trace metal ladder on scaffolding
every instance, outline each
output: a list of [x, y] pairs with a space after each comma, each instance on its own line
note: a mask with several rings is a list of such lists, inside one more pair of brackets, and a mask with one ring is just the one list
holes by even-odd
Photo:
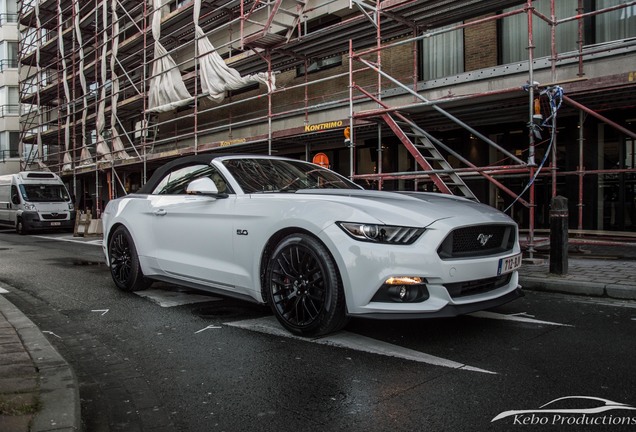
[[[295, 8], [287, 8], [282, 7], [284, 0], [277, 0], [263, 1], [257, 0], [245, 16], [245, 21], [258, 26], [262, 26], [261, 30], [243, 37], [243, 44], [250, 47], [267, 48], [289, 42], [293, 36], [294, 30], [298, 29], [298, 33], [300, 36], [300, 21], [307, 4], [307, 0], [290, 0], [286, 3], [294, 3]], [[250, 16], [257, 10], [259, 5], [262, 7], [269, 7], [269, 17], [264, 23], [252, 20], [250, 20]], [[284, 35], [279, 32], [275, 33], [270, 32], [274, 24], [286, 30]], [[286, 22], [276, 19], [277, 15], [279, 17], [284, 16], [291, 17], [291, 22]]]
[[[477, 198], [459, 175], [455, 172], [453, 168], [431, 141], [428, 137], [427, 133], [405, 115], [398, 113], [392, 115], [387, 113], [380, 116], [399, 139], [415, 159], [417, 163], [429, 177], [441, 193], [464, 196], [469, 199], [477, 200]], [[397, 121], [394, 117], [398, 117]]]

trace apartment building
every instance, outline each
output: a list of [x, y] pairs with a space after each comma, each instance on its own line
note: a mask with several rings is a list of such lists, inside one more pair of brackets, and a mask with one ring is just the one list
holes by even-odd
[[18, 52], [18, 11], [17, 0], [0, 0], [0, 174], [17, 172], [20, 166], [19, 149], [20, 126], [19, 119]]
[[636, 110], [636, 2], [613, 0], [377, 0], [230, 0], [88, 0], [25, 0], [19, 3], [22, 122], [20, 144], [22, 170], [45, 166], [62, 176], [76, 195], [78, 207], [98, 213], [108, 199], [138, 190], [155, 168], [176, 156], [207, 152], [244, 152], [283, 155], [328, 163], [331, 168], [372, 189], [433, 191], [457, 194], [506, 210], [529, 233], [548, 227], [550, 198], [559, 194], [568, 197], [572, 230], [634, 232], [636, 213]]

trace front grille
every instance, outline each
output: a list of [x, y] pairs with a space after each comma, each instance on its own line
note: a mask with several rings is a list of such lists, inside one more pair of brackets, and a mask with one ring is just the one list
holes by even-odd
[[516, 239], [516, 231], [514, 225], [495, 224], [493, 225], [479, 225], [460, 228], [453, 230], [442, 243], [438, 249], [438, 255], [443, 259], [487, 256], [503, 253], [513, 249]]
[[66, 220], [67, 218], [67, 213], [44, 213], [42, 214], [41, 215], [42, 219], [47, 220]]
[[451, 298], [457, 298], [488, 292], [499, 288], [509, 284], [513, 273], [511, 273], [504, 275], [486, 279], [446, 284], [444, 286], [448, 291]]

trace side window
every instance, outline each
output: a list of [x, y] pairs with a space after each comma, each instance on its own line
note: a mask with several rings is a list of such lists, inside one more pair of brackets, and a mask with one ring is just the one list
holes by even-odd
[[214, 166], [206, 165], [193, 165], [191, 166], [183, 167], [170, 172], [164, 177], [153, 191], [152, 194], [161, 195], [170, 195], [185, 194], [187, 186], [191, 181], [204, 177], [208, 177], [214, 181], [220, 193], [231, 193], [225, 181]]

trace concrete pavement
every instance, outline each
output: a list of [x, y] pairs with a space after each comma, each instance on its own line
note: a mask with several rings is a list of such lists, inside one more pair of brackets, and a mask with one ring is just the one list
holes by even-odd
[[0, 294], [0, 431], [13, 432], [41, 432], [45, 431], [68, 432], [80, 430], [80, 404], [78, 383], [72, 370], [67, 362], [49, 342], [37, 326], [10, 302]]
[[[21, 432], [63, 431], [68, 432], [81, 430], [79, 387], [78, 382], [70, 366], [51, 344], [37, 326], [3, 296], [0, 286], [0, 431]], [[629, 300], [636, 300], [636, 245], [628, 244], [621, 248], [596, 246], [585, 249], [576, 247], [568, 262], [568, 275], [555, 275], [550, 273], [548, 260], [533, 260], [534, 264], [524, 264], [520, 271], [520, 283], [524, 289], [547, 291]]]

